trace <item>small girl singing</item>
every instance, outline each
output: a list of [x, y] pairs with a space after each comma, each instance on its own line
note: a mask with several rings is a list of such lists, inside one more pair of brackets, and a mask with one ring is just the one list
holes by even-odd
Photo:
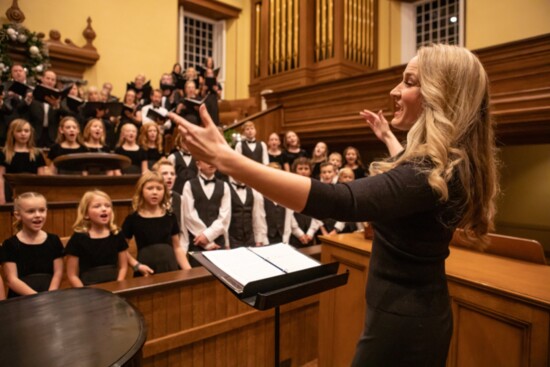
[[180, 269], [191, 269], [185, 251], [180, 245], [179, 236], [180, 231], [176, 215], [172, 213], [170, 203], [170, 193], [165, 184], [162, 176], [155, 172], [147, 171], [141, 176], [136, 185], [136, 191], [134, 195], [132, 204], [134, 212], [127, 216], [122, 226], [125, 238], [129, 240], [134, 236], [138, 251], [137, 260], [128, 254], [128, 261], [137, 276], [138, 272], [145, 275], [170, 271]]
[[46, 221], [47, 211], [46, 199], [40, 193], [28, 192], [20, 195], [14, 200], [14, 214], [15, 220], [13, 225], [17, 233], [3, 242], [4, 257], [3, 265], [9, 290], [8, 297], [16, 297], [20, 295], [29, 295], [45, 291], [58, 289], [61, 281], [63, 270], [63, 246], [58, 236], [54, 234], [46, 233], [42, 229]]
[[67, 258], [67, 275], [70, 283], [74, 288], [103, 282], [123, 280], [126, 276], [127, 268], [128, 245], [121, 231], [115, 224], [111, 198], [105, 192], [97, 190], [86, 191], [82, 197], [77, 210], [77, 218], [73, 226], [74, 232], [69, 241], [65, 251]]

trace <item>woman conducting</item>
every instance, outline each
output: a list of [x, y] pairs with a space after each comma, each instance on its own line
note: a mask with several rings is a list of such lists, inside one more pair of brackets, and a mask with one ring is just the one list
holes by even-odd
[[452, 317], [445, 273], [445, 260], [449, 253], [448, 246], [456, 227], [463, 228], [470, 242], [482, 248], [487, 244], [486, 233], [492, 229], [498, 185], [493, 127], [489, 112], [488, 78], [478, 58], [464, 48], [445, 45], [434, 45], [421, 48], [405, 69], [402, 80], [390, 93], [394, 103], [393, 129], [409, 131], [403, 147], [392, 133], [383, 115], [364, 110], [361, 114], [375, 133], [387, 145], [391, 158], [371, 163], [368, 177], [345, 184], [330, 185], [255, 163], [231, 150], [202, 106], [200, 112], [204, 127], [195, 126], [172, 114], [185, 136], [188, 147], [196, 158], [214, 164], [219, 170], [252, 187], [281, 205], [319, 219], [332, 218], [341, 221], [370, 221], [375, 229], [366, 293], [367, 307], [364, 330], [357, 345], [353, 366], [444, 366], [452, 333]]

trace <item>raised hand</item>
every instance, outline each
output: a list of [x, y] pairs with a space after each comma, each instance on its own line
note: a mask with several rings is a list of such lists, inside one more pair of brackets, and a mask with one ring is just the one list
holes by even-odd
[[386, 145], [391, 156], [393, 156], [397, 154], [403, 150], [403, 146], [401, 144], [397, 139], [391, 130], [389, 123], [384, 116], [382, 110], [380, 110], [376, 113], [366, 109], [365, 109], [359, 113], [365, 120], [376, 136], [376, 137]]
[[180, 131], [185, 138], [185, 141], [192, 155], [197, 159], [217, 166], [217, 159], [223, 152], [232, 150], [226, 141], [224, 137], [212, 120], [204, 104], [199, 109], [199, 114], [202, 121], [203, 127], [191, 123], [175, 113], [169, 113], [168, 117], [177, 124]]

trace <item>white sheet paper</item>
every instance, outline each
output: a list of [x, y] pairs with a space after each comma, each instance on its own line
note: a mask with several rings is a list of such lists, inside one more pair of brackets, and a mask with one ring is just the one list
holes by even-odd
[[206, 251], [202, 253], [206, 258], [238, 282], [243, 286], [250, 282], [275, 276], [285, 274], [282, 270], [270, 264], [263, 259], [244, 247], [228, 250]]
[[318, 266], [321, 264], [313, 259], [301, 253], [290, 245], [282, 243], [266, 246], [249, 248], [249, 249], [267, 260], [282, 270], [286, 273], [297, 271]]

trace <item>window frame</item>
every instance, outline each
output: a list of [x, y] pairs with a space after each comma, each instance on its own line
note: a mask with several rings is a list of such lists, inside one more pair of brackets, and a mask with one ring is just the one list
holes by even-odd
[[[416, 54], [417, 46], [416, 37], [417, 39], [416, 6], [430, 2], [434, 0], [420, 0], [412, 3], [401, 3], [401, 62], [406, 63]], [[458, 6], [458, 45], [463, 47], [465, 43], [465, 0], [457, 0]]]

